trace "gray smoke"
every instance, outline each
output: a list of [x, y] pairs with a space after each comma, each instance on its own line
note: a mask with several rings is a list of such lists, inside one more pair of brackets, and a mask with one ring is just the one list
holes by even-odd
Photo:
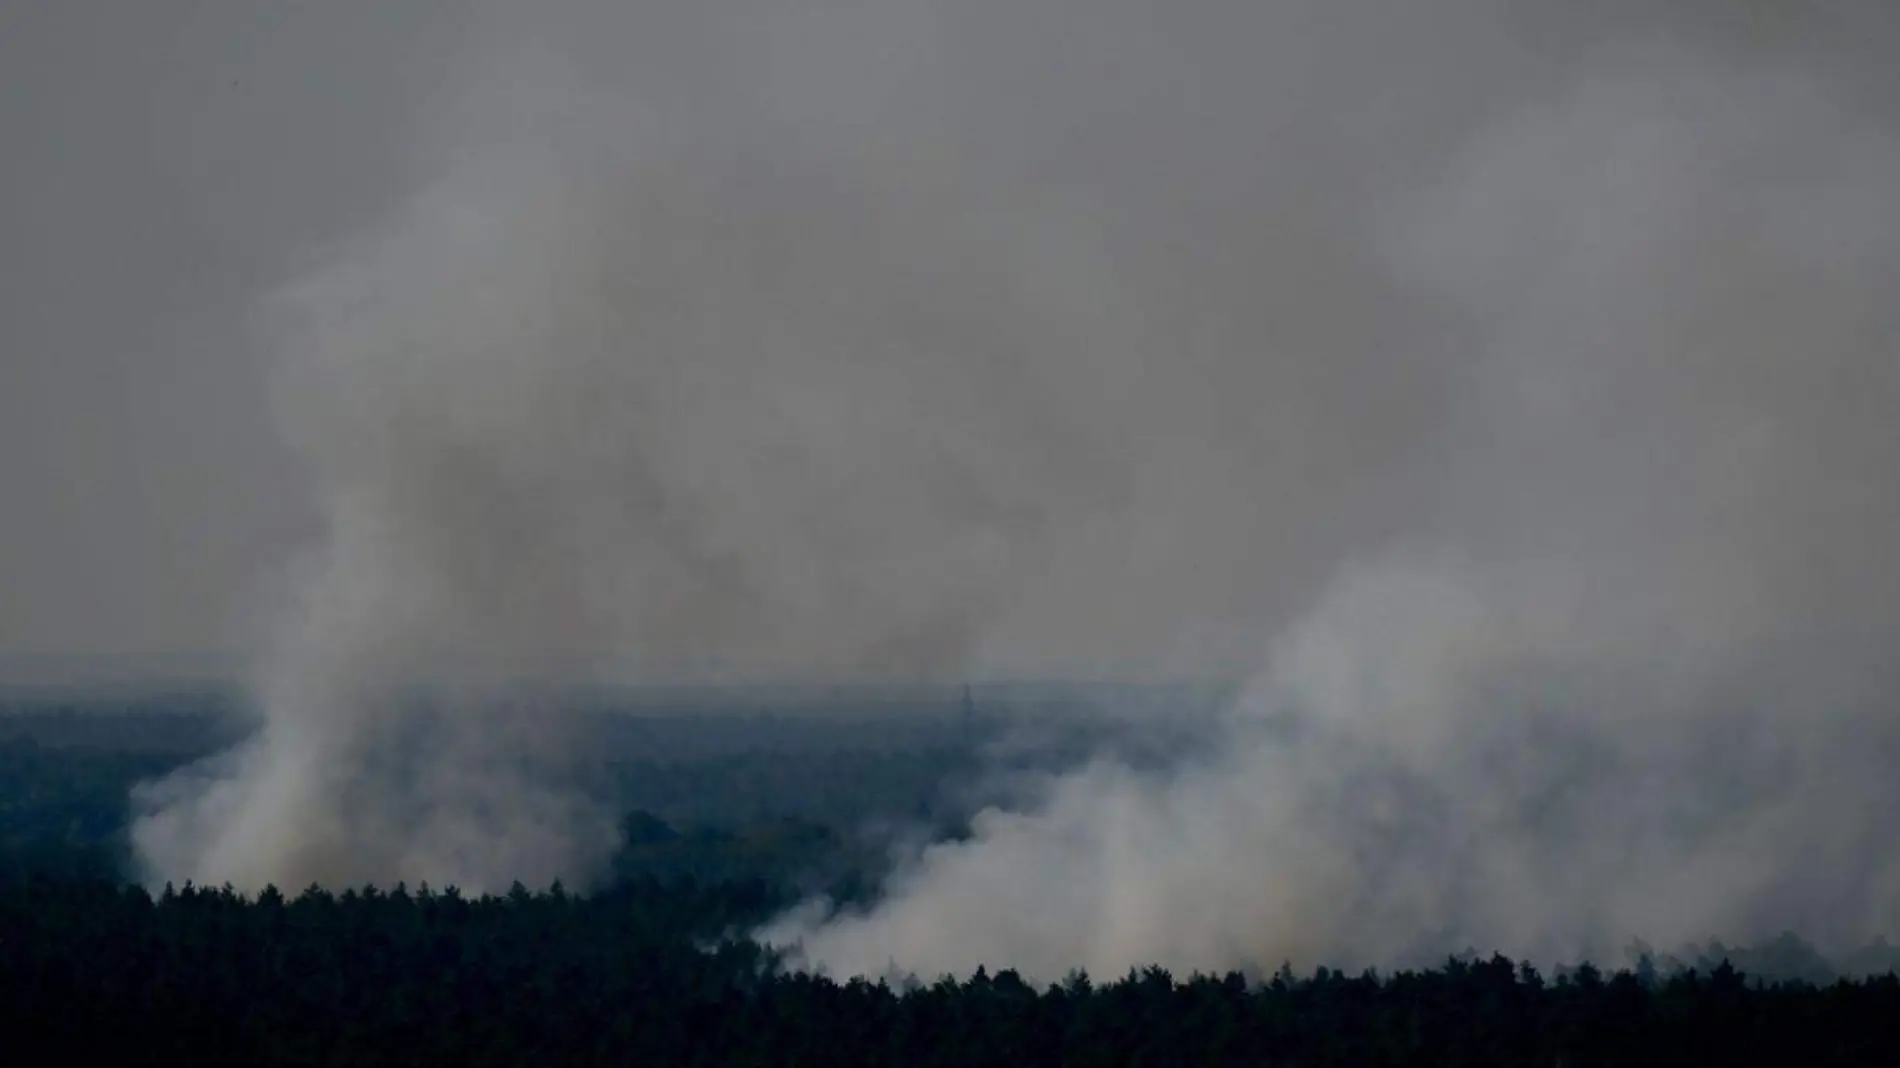
[[1382, 963], [1468, 944], [1549, 957], [1796, 929], [1829, 946], [1896, 930], [1894, 670], [1900, 314], [1886, 297], [1900, 259], [1900, 142], [1877, 7], [1737, 23], [1726, 6], [1412, 5], [1334, 2], [1261, 5], [844, 4], [759, 8], [663, 29], [603, 10], [481, 66], [473, 89], [426, 113], [417, 155], [434, 178], [383, 226], [334, 250], [271, 303], [284, 427], [318, 485], [330, 533], [301, 575], [258, 693], [266, 727], [251, 747], [149, 790], [136, 839], [153, 876], [255, 884], [420, 879], [478, 887], [596, 871], [611, 822], [565, 787], [559, 725], [511, 703], [520, 679], [1236, 675], [1253, 679], [1221, 725], [1221, 757], [1155, 774], [1100, 761], [906, 863], [868, 914], [811, 903], [765, 933], [832, 971], [1027, 969]]

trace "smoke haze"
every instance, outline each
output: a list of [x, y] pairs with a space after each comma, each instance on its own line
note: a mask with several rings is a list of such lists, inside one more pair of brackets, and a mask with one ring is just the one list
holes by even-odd
[[1251, 5], [845, 3], [681, 13], [500, 13], [464, 28], [414, 100], [409, 193], [357, 236], [327, 247], [262, 304], [276, 422], [314, 489], [324, 533], [290, 580], [255, 690], [265, 729], [244, 748], [143, 790], [135, 839], [151, 877], [284, 885], [425, 879], [475, 889], [595, 874], [612, 845], [612, 819], [563, 785], [569, 752], [555, 716], [523, 715], [513, 683], [535, 679], [1239, 677], [1251, 680], [1221, 723], [1220, 758], [1155, 773], [1098, 761], [906, 862], [867, 913], [810, 902], [763, 933], [839, 973], [1015, 966], [1044, 979], [1077, 967], [1381, 964], [1468, 945], [1552, 958], [1793, 928], [1829, 947], [1900, 932], [1893, 647], [1900, 630], [1896, 268], [1900, 268], [1900, 95], [1883, 60], [1900, 41], [1878, 4], [1753, 15], [1732, 4], [1332, 3]]

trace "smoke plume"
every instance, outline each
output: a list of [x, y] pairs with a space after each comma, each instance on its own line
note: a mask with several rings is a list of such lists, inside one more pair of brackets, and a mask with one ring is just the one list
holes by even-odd
[[1729, 5], [1643, 6], [1334, 3], [1174, 7], [1160, 25], [1139, 5], [881, 4], [752, 9], [616, 58], [613, 14], [484, 72], [425, 124], [429, 182], [382, 227], [340, 247], [272, 303], [284, 423], [323, 499], [330, 537], [307, 564], [257, 695], [266, 726], [251, 746], [148, 790], [136, 840], [153, 875], [247, 883], [419, 879], [473, 886], [592, 872], [609, 845], [608, 820], [564, 787], [556, 721], [519, 712], [506, 684], [525, 678], [1236, 676], [1252, 680], [1220, 724], [1220, 756], [1155, 773], [1098, 761], [906, 862], [867, 912], [809, 903], [762, 933], [833, 972], [1093, 969], [1383, 963], [1470, 945], [1550, 958], [1793, 928], [1828, 946], [1898, 931], [1896, 676], [1900, 321], [1886, 290], [1900, 263], [1900, 142], [1885, 68], [1856, 50], [1891, 34], [1885, 15], [1779, 16], [1771, 34], [1724, 20]]

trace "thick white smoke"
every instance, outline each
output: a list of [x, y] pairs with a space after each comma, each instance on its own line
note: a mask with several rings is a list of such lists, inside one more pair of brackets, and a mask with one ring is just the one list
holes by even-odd
[[1532, 103], [1479, 131], [1438, 180], [1389, 206], [1380, 236], [1397, 274], [1444, 299], [1470, 352], [1445, 427], [1443, 463], [1386, 547], [1343, 561], [1311, 610], [1281, 632], [1229, 726], [1225, 760], [1151, 776], [1103, 763], [1056, 782], [1039, 808], [982, 814], [970, 840], [931, 847], [890, 882], [888, 898], [863, 915], [812, 902], [761, 933], [838, 973], [961, 972], [1005, 962], [1048, 980], [1076, 966], [1112, 975], [1154, 960], [1180, 969], [1418, 961], [1471, 945], [1554, 960], [1615, 959], [1630, 941], [1769, 937], [1789, 927], [1841, 949], [1900, 928], [1893, 761], [1900, 752], [1891, 547], [1900, 511], [1900, 433], [1876, 412], [1900, 401], [1900, 322], [1881, 296], [1880, 271], [1900, 264], [1891, 184], [1900, 171], [1891, 132], [1846, 123], [1810, 82], [1721, 71], [1665, 49], [1619, 56], [1551, 101]]
[[833, 971], [1023, 969], [1381, 962], [1466, 944], [1551, 956], [1791, 928], [1833, 944], [1897, 929], [1890, 807], [1897, 588], [1900, 322], [1885, 294], [1900, 251], [1900, 140], [1856, 68], [1683, 30], [1677, 44], [1612, 47], [1551, 11], [1505, 18], [1478, 0], [1411, 15], [1370, 3], [1181, 10], [1164, 35], [1118, 3], [1053, 22], [975, 4], [764, 9], [697, 37], [691, 64], [656, 52], [629, 74], [578, 45], [492, 70], [424, 152], [440, 174], [379, 230], [340, 248], [279, 298], [282, 413], [330, 518], [258, 691], [266, 727], [249, 747], [147, 790], [135, 838], [152, 876], [255, 884], [421, 879], [473, 887], [587, 875], [610, 846], [610, 819], [565, 787], [558, 721], [514, 706], [509, 682], [594, 676], [776, 678], [1234, 674], [1254, 679], [1222, 725], [1222, 759], [1149, 774], [1101, 761], [907, 864], [869, 913], [833, 915], [814, 902], [766, 932]]

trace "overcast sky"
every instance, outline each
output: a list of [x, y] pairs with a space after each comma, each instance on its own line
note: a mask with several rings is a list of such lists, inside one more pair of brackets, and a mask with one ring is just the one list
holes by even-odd
[[432, 4], [78, 3], [10, 5], [0, 23], [0, 280], [0, 652], [14, 674], [215, 655], [240, 649], [257, 582], [310, 528], [309, 510], [262, 401], [262, 357], [247, 325], [259, 294], [313, 242], [358, 226], [398, 189], [392, 146], [412, 65], [432, 39], [426, 11]]
[[[8, 4], [0, 22], [0, 676], [132, 670], [158, 663], [227, 663], [252, 651], [273, 582], [289, 552], [319, 535], [316, 507], [265, 401], [270, 353], [255, 324], [261, 297], [302, 274], [327, 245], [375, 225], [431, 178], [454, 139], [431, 145], [492, 58], [528, 46], [562, 56], [587, 78], [665, 113], [693, 116], [701, 141], [729, 137], [770, 158], [776, 131], [890, 152], [879, 167], [906, 151], [956, 158], [961, 189], [1077, 186], [1140, 228], [1143, 205], [1158, 208], [1152, 225], [1210, 233], [1248, 201], [1248, 116], [1281, 125], [1250, 131], [1281, 146], [1312, 143], [1312, 155], [1271, 172], [1322, 197], [1345, 176], [1403, 182], [1354, 170], [1360, 164], [1431, 167], [1434, 140], [1558, 81], [1572, 64], [1622, 39], [1679, 40], [1747, 64], [1790, 64], [1818, 78], [1875, 128], [1895, 128], [1893, 5], [1689, 3], [1206, 4], [976, 5], [952, 18], [947, 4], [539, 4], [70, 1]], [[1297, 98], [1310, 85], [1335, 94], [1305, 107], [1254, 109], [1252, 100]], [[1210, 292], [1216, 310], [1251, 298]]]

